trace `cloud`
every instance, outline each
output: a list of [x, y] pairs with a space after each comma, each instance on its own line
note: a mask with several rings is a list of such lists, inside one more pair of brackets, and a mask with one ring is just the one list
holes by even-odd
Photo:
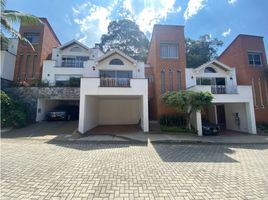
[[199, 11], [203, 8], [204, 8], [206, 1], [207, 0], [189, 0], [187, 7], [184, 13], [184, 19], [187, 20], [191, 18], [193, 16], [197, 14], [198, 14]]
[[73, 22], [80, 26], [80, 33], [75, 34], [78, 40], [88, 45], [92, 45], [95, 43], [100, 42], [101, 35], [107, 32], [107, 28], [110, 21], [124, 18], [132, 20], [136, 22], [139, 26], [142, 31], [148, 36], [152, 33], [153, 25], [162, 21], [165, 21], [169, 14], [173, 13], [173, 14], [181, 12], [182, 8], [180, 5], [175, 5], [176, 0], [161, 0], [157, 1], [153, 0], [114, 0], [112, 1], [107, 1], [109, 5], [101, 5], [95, 4], [88, 2], [84, 3], [72, 8], [73, 12]]
[[222, 34], [223, 37], [228, 37], [226, 36], [230, 35], [231, 31], [231, 28], [228, 28], [228, 30], [224, 31]]
[[238, 0], [228, 0], [228, 4], [234, 5], [237, 1]]

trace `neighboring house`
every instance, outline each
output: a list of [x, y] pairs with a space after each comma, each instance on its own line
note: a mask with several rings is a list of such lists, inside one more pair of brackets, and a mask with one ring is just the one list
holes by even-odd
[[35, 49], [34, 52], [31, 47], [26, 43], [22, 41], [19, 41], [17, 53], [16, 66], [15, 64], [14, 79], [12, 79], [16, 82], [20, 82], [24, 81], [29, 83], [33, 80], [40, 80], [42, 75], [43, 60], [49, 59], [51, 55], [52, 49], [53, 48], [60, 46], [60, 42], [46, 18], [39, 18], [44, 24], [30, 25], [24, 25], [20, 27], [20, 34], [31, 42]]
[[202, 120], [206, 120], [220, 125], [223, 129], [232, 130], [256, 134], [256, 128], [254, 108], [253, 100], [252, 87], [245, 85], [238, 85], [237, 80], [236, 69], [228, 66], [216, 60], [213, 60], [196, 68], [186, 68], [186, 84], [187, 90], [209, 92], [213, 94], [212, 106], [209, 107], [204, 114], [199, 112], [193, 114], [192, 119], [192, 125], [198, 130], [198, 134], [202, 136]]
[[[75, 40], [73, 40], [57, 48], [54, 48], [52, 54], [52, 60], [44, 60], [42, 80], [47, 81], [51, 85], [67, 86], [61, 90], [68, 90], [73, 92], [67, 92], [63, 95], [54, 94], [49, 98], [38, 98], [37, 121], [44, 120], [46, 112], [50, 109], [60, 104], [65, 104], [80, 105], [79, 129], [82, 134], [98, 125], [138, 124], [146, 133], [149, 129], [148, 114], [148, 85], [144, 73], [146, 65], [131, 58], [118, 50], [114, 50], [104, 54], [97, 48], [89, 48]], [[71, 77], [76, 77], [81, 79], [80, 88], [68, 88], [68, 82]], [[69, 94], [74, 92], [76, 94], [80, 92], [80, 96]], [[73, 91], [80, 89], [77, 93]], [[56, 89], [51, 87], [51, 91]]]
[[240, 85], [251, 85], [252, 87], [253, 97], [255, 110], [256, 122], [264, 122], [268, 123], [268, 69], [263, 37], [257, 36], [239, 34], [235, 39], [223, 52], [219, 57], [220, 61], [236, 69], [237, 79], [237, 83]]
[[89, 69], [94, 61], [104, 53], [98, 48], [89, 48], [81, 43], [75, 40], [70, 40], [72, 41], [66, 43], [59, 47], [53, 48], [52, 53], [52, 59], [44, 61], [43, 65], [42, 80], [44, 81], [48, 81], [50, 85], [54, 85], [59, 86], [66, 84], [67, 85], [71, 77], [77, 78], [86, 77], [90, 75], [91, 68]]
[[14, 38], [10, 38], [8, 42], [8, 48], [6, 49], [2, 49], [1, 52], [1, 83], [8, 82], [6, 83], [13, 81], [14, 72], [16, 59], [18, 43], [18, 39]]
[[186, 64], [185, 45], [184, 30], [184, 26], [166, 25], [154, 25], [150, 46], [147, 59], [147, 63], [151, 66], [146, 71], [146, 77], [148, 78], [150, 91], [149, 92], [149, 111], [150, 119], [159, 119], [160, 116], [166, 114], [174, 114], [176, 111], [164, 105], [161, 101], [160, 96], [168, 91], [178, 91], [186, 89], [185, 82], [185, 72]]

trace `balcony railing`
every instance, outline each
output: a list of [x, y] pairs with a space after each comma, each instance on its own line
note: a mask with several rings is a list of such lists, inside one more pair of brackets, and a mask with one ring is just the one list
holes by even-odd
[[65, 61], [62, 61], [62, 65], [60, 66], [64, 67], [68, 67], [81, 68], [83, 67], [83, 61], [77, 60], [69, 60]]
[[237, 94], [237, 86], [232, 86], [218, 85], [215, 85], [211, 86], [211, 93], [214, 94]]
[[100, 78], [100, 87], [130, 87], [130, 78]]

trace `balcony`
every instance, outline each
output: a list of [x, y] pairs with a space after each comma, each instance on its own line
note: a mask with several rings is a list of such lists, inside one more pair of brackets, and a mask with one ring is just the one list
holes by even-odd
[[130, 87], [130, 78], [100, 78], [100, 87]]
[[84, 61], [78, 60], [64, 60], [66, 61], [62, 61], [61, 67], [68, 67], [79, 68], [83, 68], [83, 65]]
[[219, 85], [212, 85], [211, 88], [211, 93], [214, 94], [237, 94], [237, 86], [233, 86]]

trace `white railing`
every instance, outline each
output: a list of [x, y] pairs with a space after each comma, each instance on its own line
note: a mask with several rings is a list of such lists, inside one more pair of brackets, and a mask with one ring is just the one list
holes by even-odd
[[100, 87], [130, 87], [130, 78], [100, 78]]
[[214, 94], [237, 94], [237, 86], [233, 86], [217, 85], [212, 85], [211, 88], [211, 93]]
[[67, 67], [82, 68], [83, 66], [83, 61], [75, 60], [68, 60], [66, 61], [62, 61], [62, 63], [61, 67]]

